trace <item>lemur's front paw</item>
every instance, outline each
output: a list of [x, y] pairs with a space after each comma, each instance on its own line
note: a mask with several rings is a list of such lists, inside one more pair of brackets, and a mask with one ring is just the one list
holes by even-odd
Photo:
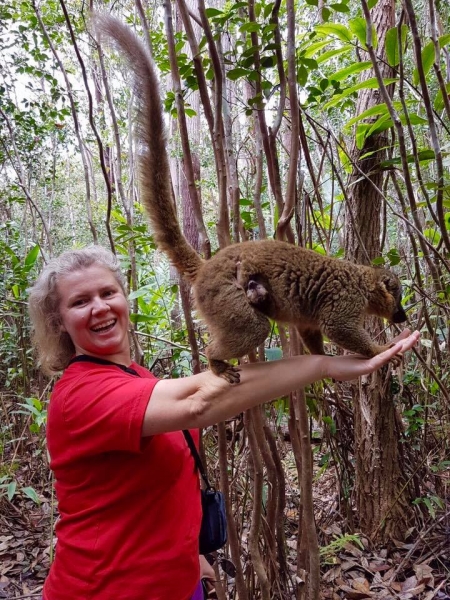
[[212, 359], [211, 358], [209, 362], [211, 371], [216, 375], [223, 378], [231, 384], [236, 384], [240, 383], [240, 369], [231, 365], [228, 362]]

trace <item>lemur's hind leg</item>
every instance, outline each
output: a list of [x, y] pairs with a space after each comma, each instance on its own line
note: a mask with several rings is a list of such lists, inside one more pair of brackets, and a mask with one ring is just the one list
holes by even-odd
[[325, 351], [323, 341], [323, 337], [321, 332], [319, 328], [297, 326], [300, 335], [304, 343], [311, 354], [324, 355]]
[[269, 334], [271, 328], [270, 321], [263, 315], [254, 310], [248, 303], [244, 303], [239, 314], [224, 315], [219, 328], [210, 325], [211, 342], [206, 349], [206, 354], [211, 370], [217, 375], [222, 377], [231, 383], [240, 383], [239, 367], [234, 367], [225, 361], [232, 358], [239, 358], [246, 355], [263, 343]]
[[263, 343], [270, 332], [270, 322], [267, 316], [250, 304], [247, 297], [247, 292], [241, 277], [241, 262], [234, 263], [230, 260], [229, 270], [217, 271], [212, 264], [207, 264], [196, 282], [194, 290], [195, 302], [201, 316], [207, 325], [210, 335], [210, 343], [206, 349], [206, 355], [209, 361], [211, 370], [231, 383], [239, 383], [239, 369], [224, 362], [230, 359], [244, 356]]

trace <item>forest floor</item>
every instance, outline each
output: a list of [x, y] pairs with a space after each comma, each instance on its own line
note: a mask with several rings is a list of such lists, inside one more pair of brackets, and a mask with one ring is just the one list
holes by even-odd
[[[322, 600], [363, 600], [367, 598], [377, 600], [450, 600], [450, 506], [424, 523], [422, 531], [411, 531], [410, 539], [405, 542], [392, 543], [390, 547], [373, 549], [362, 536], [343, 543], [342, 523], [336, 505], [336, 500], [334, 475], [330, 469], [315, 484], [315, 505], [321, 545], [325, 550], [322, 555]], [[16, 493], [10, 502], [4, 494], [0, 499], [0, 598], [17, 599], [40, 598], [42, 586], [50, 565], [53, 522], [52, 515], [51, 481], [46, 468], [35, 469], [36, 457], [34, 452], [34, 460], [22, 460], [14, 478], [19, 482]], [[293, 479], [289, 488], [287, 519], [292, 526], [291, 531], [295, 531], [297, 516], [294, 499], [299, 496]], [[20, 492], [20, 484], [29, 485], [31, 480], [41, 502], [37, 504]], [[289, 560], [295, 570], [295, 555], [296, 533], [287, 541], [292, 554]], [[228, 591], [234, 588], [232, 580], [228, 580]]]

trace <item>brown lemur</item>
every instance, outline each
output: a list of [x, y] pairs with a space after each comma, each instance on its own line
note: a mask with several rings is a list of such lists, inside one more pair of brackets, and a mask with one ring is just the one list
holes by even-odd
[[149, 52], [129, 28], [110, 16], [94, 15], [96, 30], [111, 38], [126, 59], [133, 74], [133, 86], [137, 107], [137, 121], [135, 133], [140, 149], [139, 159], [142, 200], [149, 217], [157, 245], [169, 258], [183, 277], [191, 282], [196, 307], [209, 329], [211, 341], [205, 351], [212, 371], [233, 383], [239, 382], [238, 369], [228, 364], [226, 360], [246, 355], [264, 342], [271, 329], [270, 319], [297, 327], [309, 352], [324, 355], [323, 334], [336, 344], [350, 351], [371, 357], [389, 348], [374, 342], [363, 328], [364, 315], [370, 314], [385, 318], [394, 323], [404, 322], [407, 318], [401, 304], [401, 285], [396, 275], [385, 269], [359, 265], [326, 256], [280, 241], [267, 240], [238, 243], [225, 248], [205, 262], [189, 244], [181, 231], [172, 199], [165, 131], [158, 81]]

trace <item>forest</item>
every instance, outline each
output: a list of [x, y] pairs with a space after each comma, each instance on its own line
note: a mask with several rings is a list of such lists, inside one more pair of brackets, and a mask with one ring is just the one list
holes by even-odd
[[[111, 249], [120, 260], [128, 284], [134, 358], [160, 378], [181, 377], [207, 369], [208, 332], [193, 306], [189, 288], [156, 246], [141, 201], [131, 73], [121, 56], [93, 31], [89, 12], [106, 10], [131, 27], [147, 46], [157, 67], [165, 115], [173, 192], [184, 235], [205, 258], [234, 242], [274, 238], [351, 262], [390, 268], [400, 277], [408, 323], [398, 326], [371, 316], [364, 323], [372, 338], [384, 344], [406, 326], [421, 333], [421, 340], [397, 368], [391, 365], [349, 384], [327, 379], [202, 431], [202, 450], [211, 480], [225, 494], [229, 542], [214, 558], [217, 600], [450, 599], [450, 337], [450, 4], [445, 0], [233, 0], [224, 2], [123, 0], [107, 4], [69, 0], [4, 0], [0, 5], [0, 550], [0, 598], [38, 598], [54, 554], [54, 527], [58, 514], [45, 438], [48, 400], [56, 378], [45, 377], [37, 365], [27, 307], [28, 291], [46, 261], [67, 249], [99, 244]], [[295, 328], [274, 323], [264, 346], [247, 360], [269, 361], [306, 351]], [[340, 354], [343, 350], [326, 341], [326, 352]]]

